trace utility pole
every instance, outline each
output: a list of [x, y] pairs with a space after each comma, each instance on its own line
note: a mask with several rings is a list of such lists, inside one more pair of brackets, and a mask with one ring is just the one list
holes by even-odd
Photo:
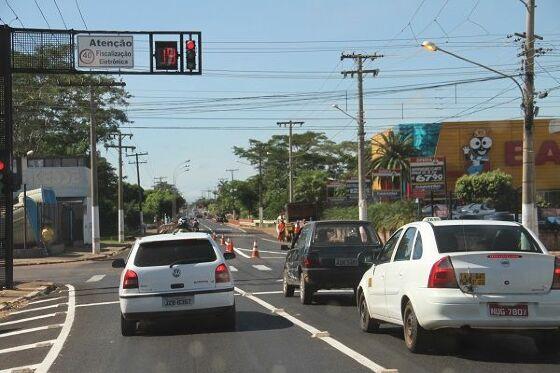
[[166, 178], [168, 177], [154, 177], [154, 187], [155, 189], [158, 185], [163, 184], [164, 180], [168, 179]]
[[346, 77], [349, 75], [353, 78], [355, 73], [357, 75], [358, 85], [358, 155], [358, 197], [359, 219], [362, 220], [367, 220], [367, 198], [365, 194], [365, 178], [366, 174], [365, 165], [365, 155], [364, 144], [365, 140], [363, 100], [363, 75], [366, 74], [371, 73], [374, 77], [378, 75], [379, 69], [363, 70], [363, 64], [364, 60], [371, 60], [371, 61], [384, 56], [376, 54], [355, 54], [357, 53], [347, 54], [341, 54], [341, 60], [348, 59], [353, 59], [356, 64], [356, 70], [346, 71], [342, 71], [343, 76]]
[[231, 180], [233, 183], [234, 179], [234, 172], [236, 172], [240, 170], [238, 169], [227, 169], [224, 171], [232, 173], [231, 174]]
[[[226, 172], [230, 172], [231, 174], [231, 182], [235, 181], [234, 180], [234, 172], [239, 171], [239, 169], [226, 169]], [[235, 212], [235, 208], [234, 206], [232, 213], [232, 214], [234, 221], [236, 217]], [[234, 202], [235, 204], [235, 196], [234, 191], [232, 188], [232, 194]], [[233, 184], [232, 187], [233, 188]]]
[[306, 122], [300, 121], [293, 121], [285, 121], [277, 122], [277, 126], [281, 127], [283, 126], [289, 128], [289, 167], [288, 165], [289, 171], [289, 181], [288, 185], [289, 203], [293, 202], [293, 172], [292, 149], [292, 130], [294, 125], [299, 125], [300, 127]]
[[140, 233], [144, 235], [144, 229], [143, 212], [142, 208], [143, 200], [143, 190], [141, 186], [140, 180], [140, 176], [139, 165], [148, 163], [145, 161], [139, 161], [139, 156], [146, 156], [149, 154], [147, 153], [141, 153], [127, 154], [126, 157], [135, 157], [135, 161], [128, 163], [131, 164], [135, 164], [136, 166], [137, 179], [137, 183], [139, 190], [139, 211]]
[[125, 149], [125, 151], [131, 150], [135, 150], [135, 146], [126, 146], [122, 145], [122, 140], [127, 137], [130, 139], [134, 135], [119, 132], [111, 135], [116, 137], [119, 145], [106, 145], [105, 148], [114, 148], [118, 149], [118, 241], [122, 243], [124, 240], [124, 235], [125, 231], [124, 224], [124, 205], [123, 198], [122, 175], [122, 149]]
[[95, 93], [95, 87], [122, 87], [126, 86], [126, 82], [100, 82], [92, 84], [84, 82], [79, 83], [59, 84], [60, 86], [69, 87], [90, 87], [90, 131], [89, 135], [90, 145], [90, 186], [91, 208], [91, 223], [92, 253], [96, 254], [100, 253], [100, 238], [99, 217], [98, 194], [97, 156], [97, 138], [95, 118], [96, 105], [94, 97]]
[[527, 9], [526, 28], [524, 51], [525, 55], [524, 65], [525, 81], [524, 120], [522, 170], [522, 224], [536, 234], [538, 234], [538, 228], [537, 211], [535, 203], [536, 194], [535, 173], [534, 138], [533, 131], [534, 109], [534, 63], [535, 53], [534, 42], [535, 38], [534, 29], [535, 7], [535, 0], [526, 0], [524, 3]]

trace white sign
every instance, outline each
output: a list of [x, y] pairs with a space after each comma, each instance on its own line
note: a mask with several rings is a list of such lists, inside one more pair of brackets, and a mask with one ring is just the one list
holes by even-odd
[[93, 68], [130, 68], [134, 67], [133, 36], [111, 35], [77, 35], [78, 57], [78, 67]]

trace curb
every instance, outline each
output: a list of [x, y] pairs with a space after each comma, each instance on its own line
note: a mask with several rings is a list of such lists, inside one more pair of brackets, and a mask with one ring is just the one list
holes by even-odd
[[57, 288], [54, 284], [51, 284], [46, 286], [42, 286], [35, 290], [21, 297], [15, 299], [7, 303], [5, 302], [0, 305], [0, 311], [4, 311], [10, 309], [15, 308], [21, 303], [27, 300], [40, 296], [45, 295], [51, 292]]
[[88, 261], [95, 261], [105, 259], [111, 257], [124, 251], [130, 248], [130, 246], [126, 246], [107, 254], [100, 254], [92, 257], [72, 259], [64, 260], [63, 259], [51, 261], [41, 261], [26, 263], [18, 263], [14, 262], [14, 266], [27, 266], [40, 265], [57, 264], [68, 263]]

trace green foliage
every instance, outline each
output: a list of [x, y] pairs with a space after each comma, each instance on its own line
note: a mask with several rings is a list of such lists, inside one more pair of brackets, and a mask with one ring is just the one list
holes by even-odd
[[326, 187], [328, 176], [327, 172], [323, 171], [315, 171], [311, 170], [309, 171], [301, 171], [294, 183], [294, 197], [296, 201], [305, 202], [312, 202], [319, 203], [325, 199], [326, 191]]
[[408, 135], [389, 131], [388, 134], [381, 133], [379, 139], [373, 139], [373, 145], [375, 148], [370, 167], [371, 171], [376, 170], [380, 168], [391, 169], [391, 170], [400, 169], [402, 178], [401, 182], [404, 184], [409, 179], [409, 171], [410, 169], [409, 158], [417, 154], [417, 152], [413, 145], [413, 140], [411, 134]]
[[176, 206], [177, 210], [185, 204], [185, 200], [174, 186], [166, 182], [162, 182], [157, 185], [155, 189], [145, 191], [145, 198], [144, 211], [146, 216], [145, 221], [153, 220], [154, 217], [161, 218], [165, 215], [170, 216], [172, 215], [172, 210], [173, 200], [176, 199]]
[[[406, 224], [417, 220], [417, 207], [415, 203], [407, 201], [398, 201], [390, 203], [377, 203], [368, 206], [368, 218], [379, 231], [386, 231], [391, 232]], [[328, 208], [323, 211], [322, 219], [329, 220], [343, 220], [347, 219], [354, 220], [358, 219], [358, 209], [356, 205], [349, 207], [338, 207]]]
[[495, 208], [500, 211], [517, 211], [519, 202], [518, 194], [513, 185], [513, 181], [512, 176], [500, 170], [495, 170], [474, 175], [464, 175], [457, 180], [455, 188], [455, 192], [458, 198], [466, 203], [489, 203]]

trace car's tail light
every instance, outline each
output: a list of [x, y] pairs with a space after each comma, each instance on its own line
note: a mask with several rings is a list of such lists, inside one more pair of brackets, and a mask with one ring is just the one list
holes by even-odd
[[319, 265], [319, 260], [317, 256], [310, 254], [306, 256], [304, 256], [303, 261], [303, 267], [308, 268], [310, 268], [315, 267]]
[[446, 256], [437, 261], [432, 267], [429, 278], [428, 283], [428, 288], [458, 288], [457, 282], [454, 269], [450, 257]]
[[560, 290], [560, 258], [556, 256], [555, 261], [555, 265], [554, 269], [553, 280], [551, 289], [556, 290]]
[[229, 270], [228, 270], [226, 265], [222, 263], [216, 267], [215, 274], [215, 283], [226, 283], [230, 282], [230, 275]]
[[139, 287], [138, 276], [135, 272], [129, 269], [125, 272], [125, 273], [123, 281], [123, 289], [130, 289], [137, 288]]

